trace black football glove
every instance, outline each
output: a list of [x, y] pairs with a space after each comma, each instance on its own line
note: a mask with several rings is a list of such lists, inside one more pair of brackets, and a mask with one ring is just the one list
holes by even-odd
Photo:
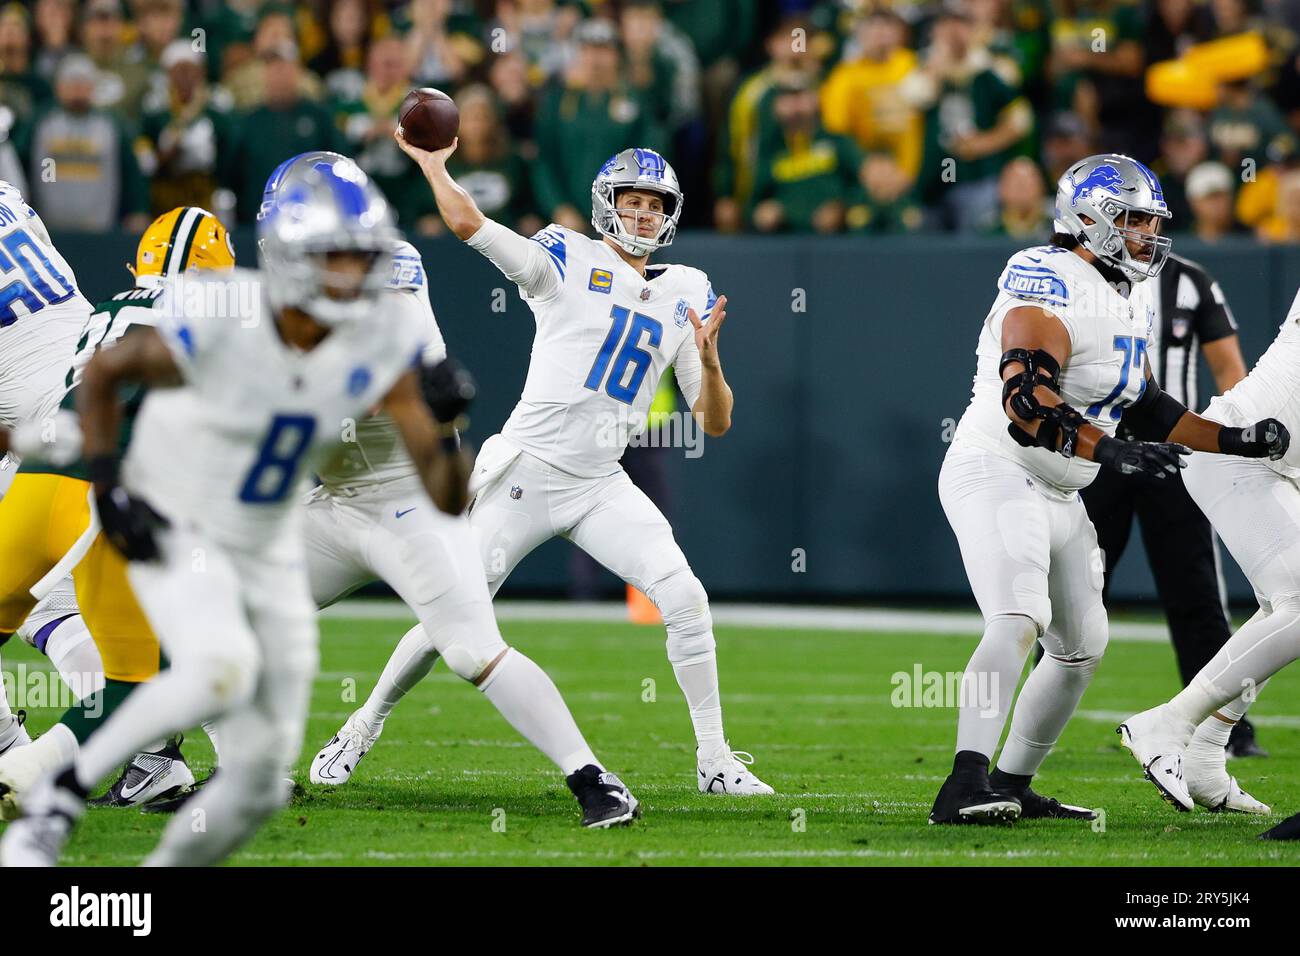
[[1183, 444], [1162, 442], [1123, 441], [1110, 436], [1104, 436], [1095, 447], [1093, 458], [1098, 464], [1111, 468], [1125, 475], [1141, 474], [1149, 477], [1162, 479], [1176, 474], [1186, 465], [1181, 456], [1189, 454], [1192, 450]]
[[1269, 417], [1253, 425], [1242, 428], [1225, 427], [1221, 429], [1219, 439], [1220, 451], [1225, 454], [1254, 458], [1267, 457], [1275, 461], [1281, 459], [1288, 451], [1290, 438], [1287, 428], [1279, 421]]
[[435, 365], [421, 367], [421, 386], [424, 398], [439, 423], [446, 425], [454, 422], [464, 414], [476, 396], [477, 387], [474, 378], [460, 362], [450, 356]]
[[106, 539], [130, 562], [151, 562], [159, 560], [160, 553], [155, 534], [156, 530], [169, 527], [169, 522], [143, 500], [132, 496], [120, 485], [114, 484], [96, 493], [96, 505], [101, 527]]

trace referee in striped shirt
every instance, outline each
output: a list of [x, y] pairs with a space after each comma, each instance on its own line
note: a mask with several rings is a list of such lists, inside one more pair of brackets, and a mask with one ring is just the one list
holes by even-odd
[[[1136, 516], [1171, 634], [1184, 687], [1230, 637], [1230, 624], [1224, 602], [1216, 543], [1211, 526], [1177, 477], [1172, 483], [1103, 469], [1081, 494], [1105, 555], [1107, 592], [1112, 571], [1122, 557]], [[1147, 353], [1159, 386], [1191, 410], [1198, 409], [1198, 353], [1204, 354], [1219, 393], [1229, 389], [1248, 374], [1236, 335], [1237, 326], [1218, 283], [1198, 264], [1171, 253], [1157, 280], [1156, 320]], [[1235, 725], [1227, 750], [1233, 756], [1263, 756], [1248, 720]], [[1131, 438], [1120, 423], [1121, 438]]]

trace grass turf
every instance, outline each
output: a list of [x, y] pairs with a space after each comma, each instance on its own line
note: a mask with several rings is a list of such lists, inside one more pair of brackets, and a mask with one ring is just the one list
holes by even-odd
[[[1271, 819], [1208, 813], [1178, 814], [1158, 799], [1112, 731], [1117, 719], [1169, 696], [1177, 687], [1171, 649], [1164, 644], [1112, 642], [1091, 690], [1035, 785], [1042, 792], [1105, 811], [1104, 828], [1067, 821], [1026, 821], [998, 827], [935, 827], [925, 824], [931, 799], [950, 766], [956, 714], [950, 707], [893, 707], [894, 673], [961, 670], [975, 639], [931, 634], [761, 630], [725, 627], [717, 629], [727, 727], [733, 746], [756, 753], [755, 771], [777, 789], [778, 797], [739, 799], [698, 794], [694, 779], [693, 741], [685, 705], [663, 653], [662, 629], [603, 623], [505, 622], [506, 639], [538, 661], [554, 677], [594, 750], [639, 796], [646, 815], [631, 828], [593, 832], [580, 829], [576, 806], [555, 768], [520, 738], [479, 694], [439, 665], [390, 717], [384, 735], [345, 788], [304, 787], [233, 860], [243, 865], [1241, 865], [1300, 864], [1300, 844], [1269, 844], [1254, 836], [1300, 806], [1300, 715], [1294, 715], [1300, 672], [1284, 672], [1271, 683], [1255, 710], [1262, 743], [1273, 756], [1228, 764], [1247, 789], [1276, 808]], [[399, 621], [322, 620], [322, 662], [297, 779], [305, 784], [307, 763], [369, 690], [405, 626]], [[153, 846], [166, 819], [124, 810], [88, 811], [67, 849], [66, 864], [129, 866]], [[197, 773], [210, 767], [213, 755], [202, 732], [193, 732], [185, 748]], [[5, 668], [46, 666], [37, 654], [13, 641], [4, 651]], [[58, 714], [43, 708], [30, 713], [29, 728], [41, 732]]]

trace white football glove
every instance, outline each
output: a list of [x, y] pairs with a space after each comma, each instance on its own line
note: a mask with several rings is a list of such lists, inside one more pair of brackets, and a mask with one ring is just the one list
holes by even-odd
[[81, 455], [83, 440], [77, 413], [59, 408], [52, 417], [39, 421], [33, 421], [20, 424], [10, 433], [10, 448], [21, 457], [39, 459], [57, 467], [65, 467], [77, 461]]

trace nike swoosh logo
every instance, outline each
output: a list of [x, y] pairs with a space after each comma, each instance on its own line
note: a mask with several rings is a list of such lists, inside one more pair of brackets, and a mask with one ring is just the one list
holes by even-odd
[[1035, 263], [1041, 263], [1042, 260], [1039, 258], [1029, 257], [1027, 256], [1026, 258]]
[[122, 798], [129, 801], [146, 788], [166, 770], [166, 767], [159, 767], [149, 772], [148, 774], [140, 784], [134, 787], [129, 787], [124, 784], [121, 793]]
[[399, 519], [405, 515], [412, 512], [417, 509], [413, 507], [402, 511], [400, 510], [395, 512], [395, 517]]

